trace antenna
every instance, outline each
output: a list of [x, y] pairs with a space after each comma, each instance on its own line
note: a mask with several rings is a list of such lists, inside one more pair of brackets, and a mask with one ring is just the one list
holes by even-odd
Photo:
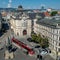
[[9, 0], [8, 7], [9, 8], [11, 8], [11, 4], [12, 0]]

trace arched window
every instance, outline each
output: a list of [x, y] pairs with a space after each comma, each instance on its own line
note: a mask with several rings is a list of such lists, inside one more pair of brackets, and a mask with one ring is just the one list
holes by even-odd
[[23, 30], [23, 35], [27, 35], [27, 31], [25, 30]]

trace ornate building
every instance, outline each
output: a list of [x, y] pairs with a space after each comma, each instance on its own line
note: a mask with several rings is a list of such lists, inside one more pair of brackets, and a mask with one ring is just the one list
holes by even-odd
[[24, 13], [23, 14], [19, 13], [15, 13], [11, 18], [10, 22], [11, 26], [12, 31], [13, 29], [14, 35], [21, 37], [27, 37], [27, 38], [31, 36], [31, 21], [29, 17], [30, 16], [26, 16], [28, 15]]

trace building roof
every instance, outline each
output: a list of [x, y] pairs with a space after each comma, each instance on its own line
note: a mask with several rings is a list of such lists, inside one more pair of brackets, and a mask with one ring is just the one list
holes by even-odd
[[35, 23], [39, 24], [52, 28], [60, 28], [60, 18], [58, 19], [54, 18], [50, 19], [45, 19], [47, 18], [40, 20], [39, 20]]
[[22, 20], [25, 16], [25, 19], [28, 19], [29, 17], [27, 14], [23, 13], [15, 13], [10, 17], [13, 18], [15, 20]]
[[35, 19], [37, 15], [43, 18], [45, 17], [44, 13], [28, 13], [28, 14], [31, 19]]

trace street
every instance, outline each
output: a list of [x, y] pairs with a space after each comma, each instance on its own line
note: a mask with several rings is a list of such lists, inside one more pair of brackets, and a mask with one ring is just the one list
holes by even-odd
[[[24, 52], [19, 49], [18, 49], [14, 52], [14, 56], [13, 60], [35, 60], [37, 59], [33, 56], [26, 55]], [[0, 50], [0, 60], [5, 60], [4, 53], [6, 49], [5, 48], [2, 50]], [[12, 59], [7, 59], [10, 60]]]
[[[14, 53], [15, 58], [14, 56], [13, 60], [36, 60], [36, 56], [30, 56], [25, 54], [27, 53], [24, 53], [21, 49], [17, 48], [17, 49]], [[32, 43], [27, 41], [25, 37], [25, 39], [23, 38], [18, 38], [19, 40], [25, 43], [30, 47], [32, 48], [38, 44]], [[6, 50], [6, 49], [5, 45], [4, 47], [1, 51], [0, 49], [0, 60], [5, 60], [4, 54]], [[9, 31], [4, 34], [4, 38], [2, 40], [4, 39], [4, 42], [6, 40], [8, 36], [11, 36], [11, 32], [12, 31], [8, 30]], [[48, 55], [44, 57], [44, 60], [52, 60], [54, 59], [50, 57], [52, 56]], [[10, 60], [12, 59], [7, 59]], [[14, 47], [15, 47], [15, 46], [14, 45]]]
[[15, 58], [12, 60], [36, 60], [34, 57], [27, 55], [19, 49], [17, 49], [17, 51], [13, 54], [15, 54]]

